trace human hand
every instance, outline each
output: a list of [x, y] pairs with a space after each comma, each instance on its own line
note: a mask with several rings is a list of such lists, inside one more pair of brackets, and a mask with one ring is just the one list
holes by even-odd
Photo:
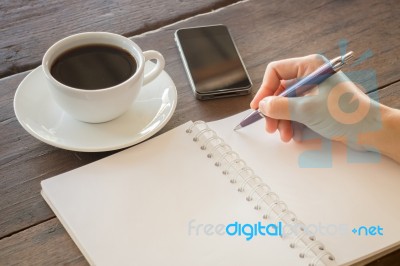
[[270, 63], [267, 67], [261, 87], [251, 103], [253, 109], [259, 109], [266, 117], [266, 131], [272, 133], [278, 129], [282, 140], [288, 143], [294, 136], [294, 129], [292, 121], [301, 123], [326, 138], [340, 141], [356, 149], [375, 149], [369, 145], [368, 136], [371, 132], [377, 132], [382, 126], [382, 118], [381, 111], [384, 107], [370, 98], [340, 71], [313, 89], [308, 96], [288, 98], [276, 96], [297, 79], [305, 77], [327, 61], [322, 55], [311, 55], [305, 57], [288, 59]]

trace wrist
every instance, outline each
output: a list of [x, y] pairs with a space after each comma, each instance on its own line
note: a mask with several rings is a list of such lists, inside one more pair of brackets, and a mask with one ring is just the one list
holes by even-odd
[[382, 154], [391, 158], [400, 164], [400, 110], [381, 105], [381, 122], [382, 126], [378, 131], [364, 134], [360, 137], [360, 144], [364, 146], [368, 150], [374, 150]]

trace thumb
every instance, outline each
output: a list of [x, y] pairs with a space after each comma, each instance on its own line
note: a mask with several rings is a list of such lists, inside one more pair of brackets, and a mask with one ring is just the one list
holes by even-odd
[[297, 106], [302, 102], [303, 97], [298, 97], [290, 98], [279, 96], [269, 96], [261, 100], [259, 104], [259, 109], [261, 113], [268, 117], [275, 119], [286, 120], [290, 120], [294, 121], [301, 122], [301, 118], [294, 110], [298, 110]]
[[288, 98], [284, 97], [276, 96], [268, 96], [261, 100], [259, 104], [259, 111], [266, 116], [274, 119], [291, 120], [291, 117], [289, 107], [289, 103]]

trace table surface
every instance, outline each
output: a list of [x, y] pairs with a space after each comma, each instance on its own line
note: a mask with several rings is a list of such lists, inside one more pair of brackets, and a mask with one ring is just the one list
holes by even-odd
[[[267, 64], [273, 60], [319, 53], [332, 57], [340, 54], [339, 43], [347, 43], [347, 50], [353, 50], [357, 57], [367, 53], [373, 55], [356, 66], [352, 66], [348, 71], [372, 70], [376, 75], [378, 87], [367, 93], [379, 95], [379, 101], [392, 107], [400, 108], [400, 6], [398, 0], [353, 0], [349, 1], [313, 0], [299, 1], [263, 0], [213, 0], [207, 1], [155, 0], [87, 1], [73, 0], [66, 2], [61, 0], [53, 1], [36, 0], [30, 1], [17, 0], [0, 2], [0, 215], [0, 265], [26, 264], [33, 265], [52, 265], [56, 264], [87, 265], [86, 261], [58, 220], [40, 195], [40, 181], [107, 156], [115, 152], [87, 153], [68, 151], [53, 147], [36, 140], [21, 127], [16, 118], [13, 109], [14, 94], [20, 82], [36, 67], [40, 65], [41, 58], [48, 47], [57, 40], [75, 33], [87, 31], [109, 31], [130, 37], [145, 50], [152, 49], [160, 51], [166, 58], [166, 69], [176, 84], [178, 92], [178, 102], [176, 110], [172, 118], [159, 134], [190, 120], [216, 120], [249, 108], [249, 103], [259, 87]], [[254, 84], [252, 94], [245, 96], [200, 102], [194, 98], [174, 41], [174, 33], [178, 28], [222, 23], [229, 27]], [[400, 251], [396, 251], [370, 263], [372, 265], [393, 265], [400, 260]]]

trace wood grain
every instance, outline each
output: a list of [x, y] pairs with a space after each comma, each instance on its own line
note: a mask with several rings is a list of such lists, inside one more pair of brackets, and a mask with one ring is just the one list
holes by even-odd
[[[332, 57], [340, 54], [338, 42], [343, 39], [347, 40], [350, 48], [359, 56], [365, 51], [372, 50], [373, 56], [357, 66], [344, 69], [351, 72], [368, 70], [376, 75], [378, 87], [371, 90], [379, 89], [380, 102], [400, 109], [400, 49], [398, 39], [400, 32], [399, 6], [396, 1], [311, 1], [265, 1], [249, 0], [211, 13], [199, 16], [168, 26], [156, 31], [132, 37], [144, 50], [155, 49], [163, 53], [167, 61], [166, 70], [176, 83], [178, 91], [178, 103], [176, 111], [171, 120], [160, 132], [164, 132], [189, 120], [213, 120], [222, 118], [248, 108], [249, 103], [260, 84], [266, 66], [270, 61], [320, 52]], [[73, 263], [74, 258], [79, 258], [79, 251], [70, 248], [65, 231], [60, 227], [53, 214], [39, 194], [41, 180], [102, 158], [113, 153], [84, 153], [61, 150], [42, 143], [32, 137], [22, 129], [15, 117], [12, 106], [13, 96], [18, 85], [29, 72], [25, 72], [0, 80], [0, 239], [0, 261], [20, 261], [18, 252], [24, 249], [42, 264], [51, 260], [46, 253], [54, 254], [62, 252], [60, 263]], [[177, 28], [218, 23], [226, 24], [230, 29], [254, 83], [254, 88], [251, 95], [203, 102], [195, 99], [192, 93], [174, 42], [173, 33]], [[57, 231], [63, 238], [62, 243], [55, 238], [47, 237], [46, 228], [56, 225]], [[67, 25], [57, 25], [61, 34], [69, 34]], [[42, 247], [32, 240], [33, 235], [47, 244]], [[104, 24], [93, 23], [93, 30], [103, 30]], [[26, 53], [32, 56], [40, 55], [40, 50], [31, 50]]]
[[88, 263], [60, 223], [56, 217], [8, 238], [0, 239], [0, 265], [78, 265], [88, 265]]
[[54, 43], [60, 39], [72, 34], [87, 31], [107, 31], [129, 36], [138, 34], [202, 13], [226, 6], [239, 0], [188, 1], [176, 0], [152, 0], [142, 1], [120, 0], [105, 1], [91, 0], [87, 1], [71, 0], [67, 2], [60, 0], [53, 1], [37, 0], [31, 1], [18, 0], [14, 1], [0, 1], [0, 62], [0, 78], [6, 76], [24, 71], [39, 65], [44, 52]]

